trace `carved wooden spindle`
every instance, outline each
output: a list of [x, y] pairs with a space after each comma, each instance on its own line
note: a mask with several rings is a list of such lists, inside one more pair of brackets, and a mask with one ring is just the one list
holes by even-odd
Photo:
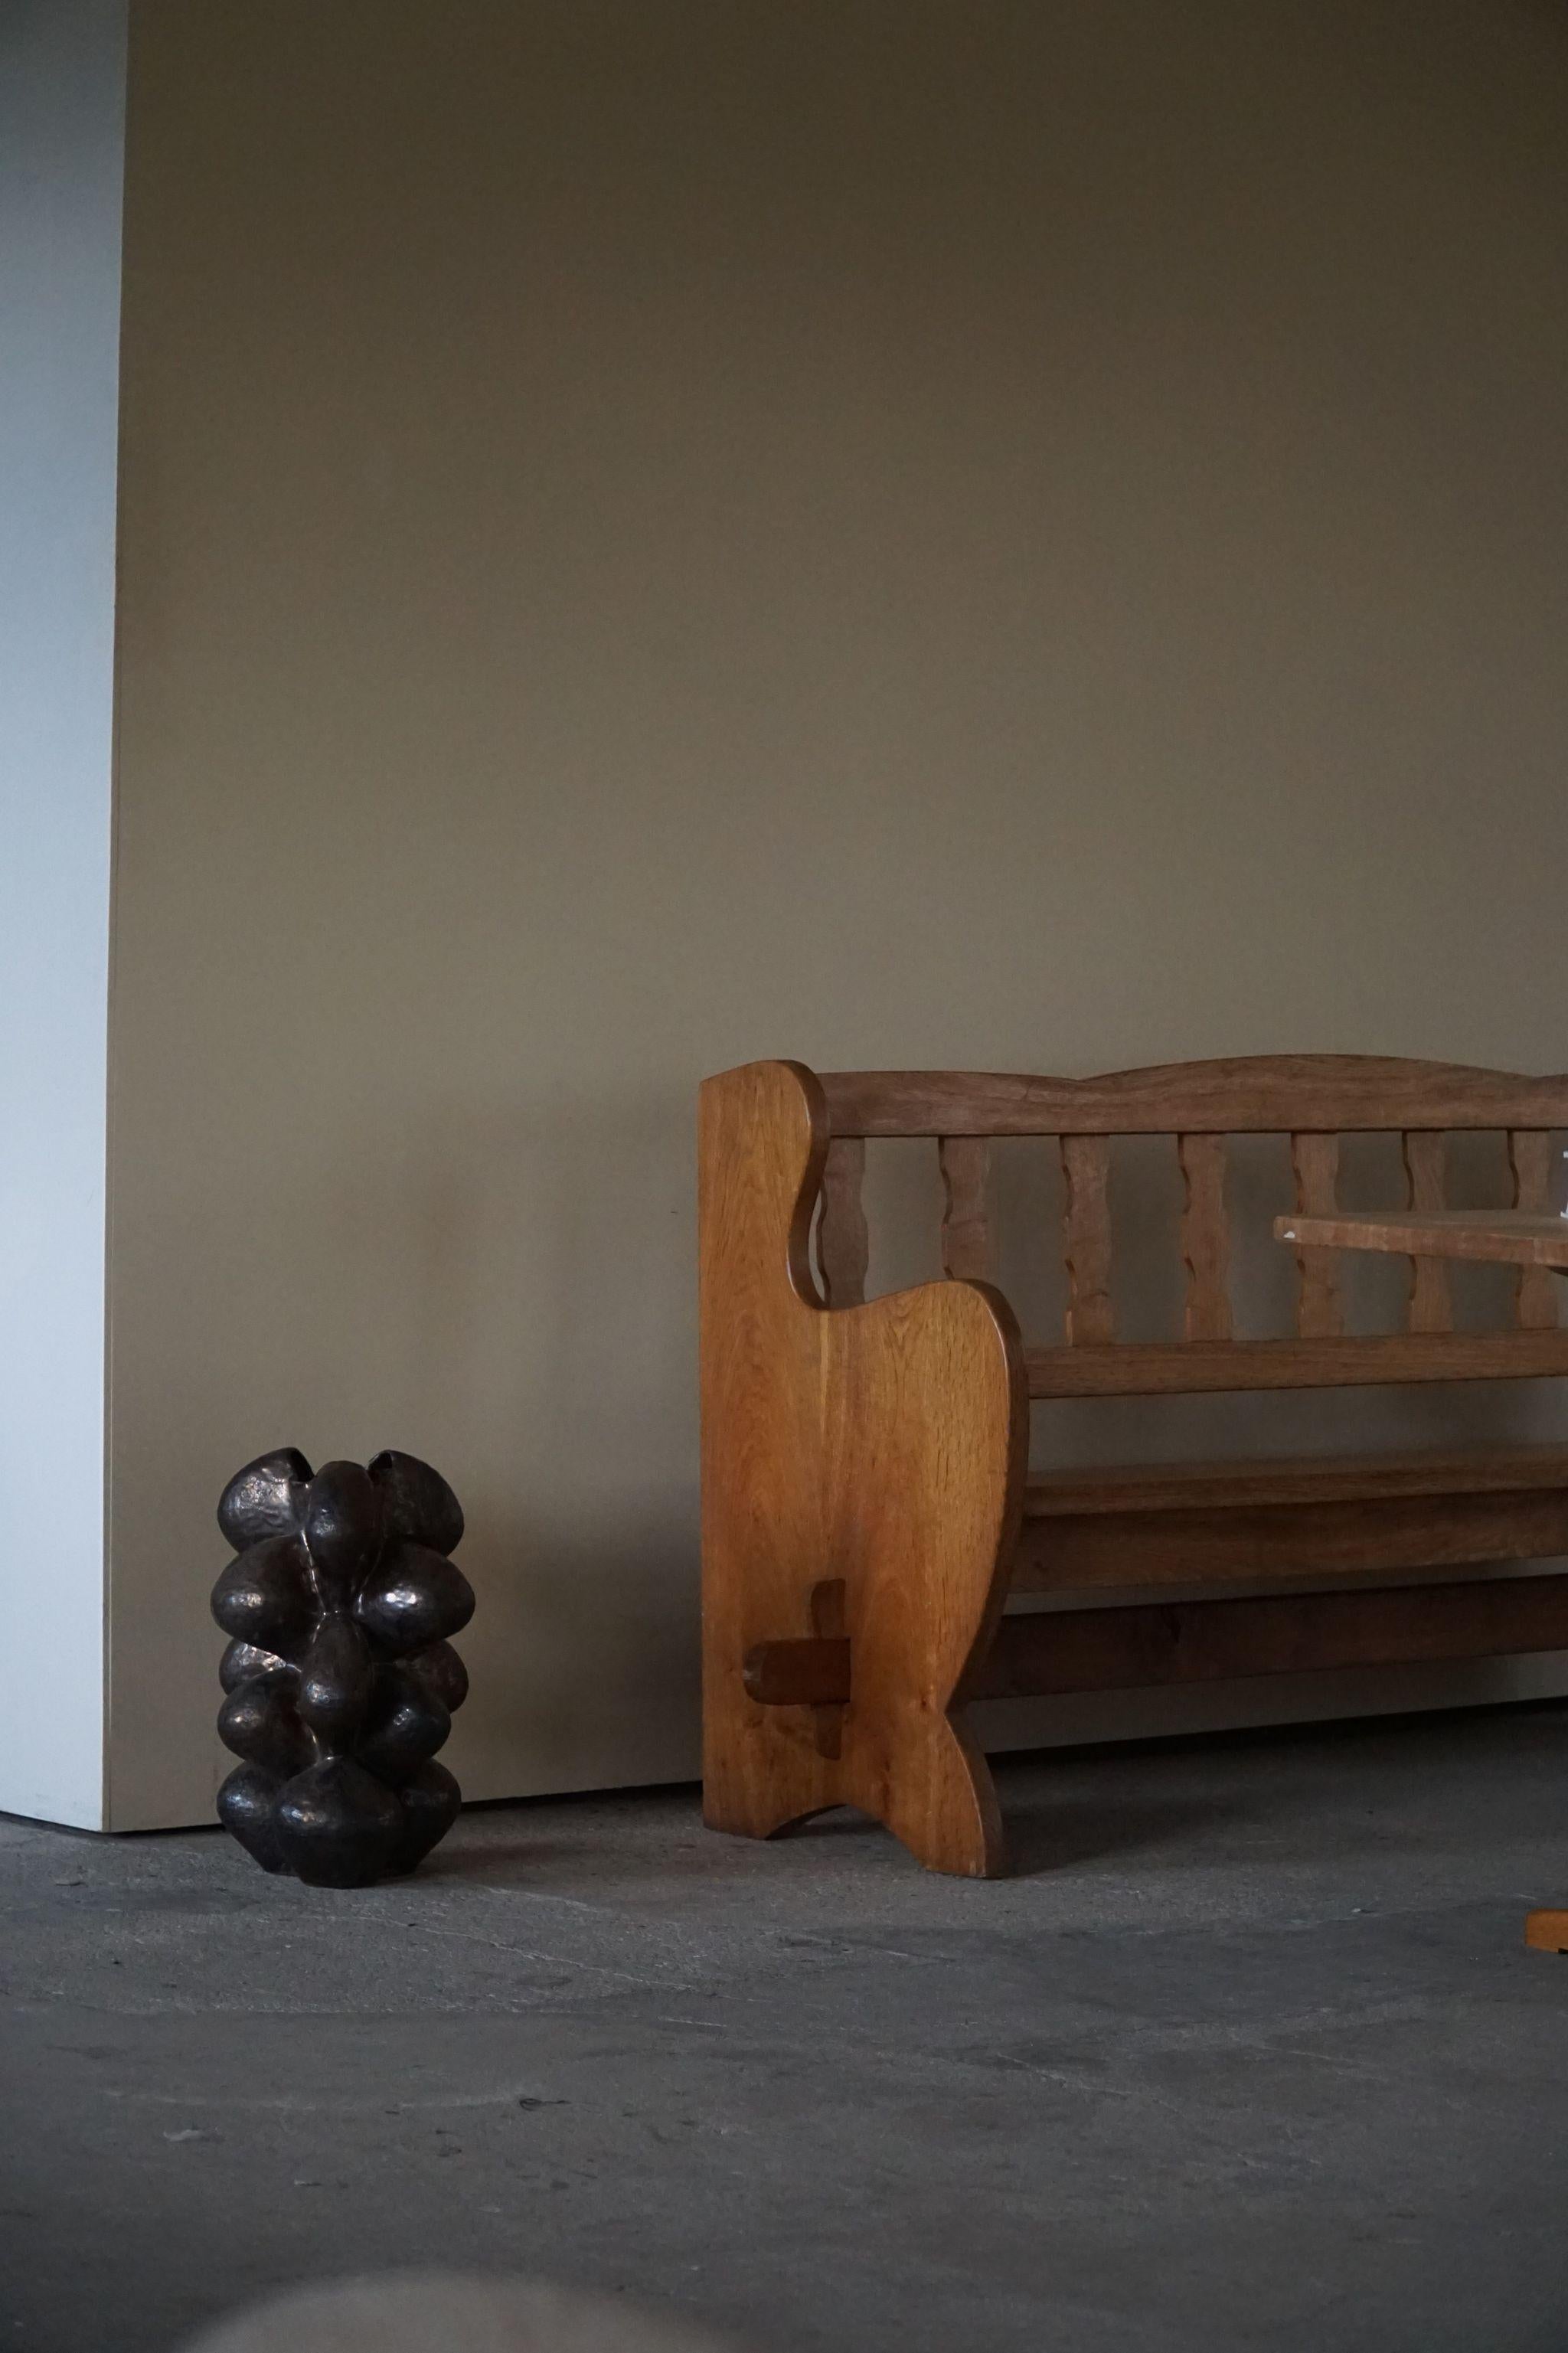
[[[1332, 1252], [1313, 1250], [1298, 1251], [1298, 1335], [1303, 1338], [1341, 1336], [1343, 1322], [1338, 1259]], [[1337, 1184], [1340, 1142], [1338, 1134], [1296, 1132], [1290, 1137], [1298, 1209], [1305, 1215], [1331, 1215], [1337, 1206]]]
[[1106, 1345], [1114, 1340], [1114, 1323], [1110, 1284], [1110, 1234], [1109, 1207], [1110, 1139], [1101, 1135], [1063, 1135], [1059, 1141], [1065, 1187], [1065, 1254], [1068, 1286], [1066, 1335], [1068, 1345]]
[[[1550, 1134], [1542, 1131], [1510, 1131], [1508, 1144], [1514, 1208], [1541, 1215], [1552, 1215], [1552, 1141]], [[1562, 1279], [1542, 1266], [1520, 1269], [1515, 1293], [1515, 1321], [1521, 1329], [1552, 1329], [1559, 1324], [1558, 1304]]]
[[990, 1139], [983, 1137], [944, 1137], [939, 1138], [938, 1150], [944, 1187], [944, 1207], [942, 1226], [942, 1267], [946, 1276], [987, 1281], [991, 1273], [991, 1250], [987, 1214], [987, 1191], [990, 1166]]
[[[1402, 1139], [1409, 1206], [1418, 1211], [1440, 1210], [1445, 1207], [1447, 1138], [1443, 1131], [1405, 1130]], [[1446, 1261], [1431, 1258], [1412, 1258], [1406, 1328], [1413, 1333], [1449, 1333], [1453, 1328], [1449, 1269]]]
[[822, 1183], [822, 1207], [816, 1239], [818, 1264], [828, 1306], [838, 1309], [863, 1304], [869, 1258], [869, 1240], [862, 1198], [866, 1155], [865, 1139], [853, 1136], [835, 1136], [828, 1145]]
[[1190, 1133], [1178, 1135], [1178, 1152], [1185, 1189], [1182, 1225], [1183, 1259], [1188, 1273], [1184, 1331], [1186, 1339], [1228, 1341], [1234, 1336], [1228, 1289], [1228, 1231], [1225, 1195], [1226, 1141], [1223, 1134]]

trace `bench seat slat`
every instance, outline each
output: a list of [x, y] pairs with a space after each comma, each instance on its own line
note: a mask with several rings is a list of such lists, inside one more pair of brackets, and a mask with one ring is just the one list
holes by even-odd
[[1034, 1347], [1024, 1351], [1029, 1395], [1036, 1398], [1238, 1391], [1508, 1377], [1542, 1377], [1568, 1376], [1568, 1331], [1552, 1329], [1477, 1333], [1373, 1335], [1324, 1338], [1215, 1342], [1192, 1341]]
[[1300, 1504], [1275, 1502], [1024, 1517], [1009, 1578], [1012, 1589], [1046, 1591], [1171, 1587], [1199, 1588], [1285, 1577], [1361, 1577], [1568, 1556], [1568, 1489], [1555, 1487], [1321, 1500]]
[[1363, 1575], [1558, 1556], [1568, 1552], [1568, 1446], [1192, 1465], [1140, 1465], [1055, 1473], [1028, 1484], [1011, 1582], [1017, 1591], [1213, 1584], [1315, 1574]]
[[1038, 1517], [1272, 1504], [1289, 1505], [1391, 1496], [1455, 1495], [1559, 1489], [1568, 1492], [1568, 1446], [1541, 1445], [1485, 1451], [1437, 1451], [1355, 1457], [1253, 1460], [1226, 1462], [1119, 1465], [1058, 1472], [1030, 1481], [1025, 1495], [1025, 1516]]

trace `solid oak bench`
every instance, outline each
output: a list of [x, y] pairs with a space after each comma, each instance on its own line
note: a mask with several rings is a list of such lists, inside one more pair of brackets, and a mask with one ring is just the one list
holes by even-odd
[[[1294, 1336], [1236, 1338], [1229, 1293], [1226, 1136], [1288, 1134], [1301, 1214], [1332, 1215], [1342, 1134], [1400, 1133], [1413, 1209], [1442, 1208], [1449, 1131], [1501, 1132], [1517, 1208], [1548, 1210], [1554, 1131], [1568, 1128], [1568, 1081], [1371, 1057], [1292, 1057], [1199, 1062], [1081, 1080], [944, 1072], [815, 1073], [793, 1061], [758, 1062], [707, 1081], [701, 1092], [700, 1152], [705, 1817], [714, 1828], [761, 1836], [842, 1802], [879, 1817], [931, 1869], [993, 1876], [1006, 1866], [992, 1777], [964, 1720], [970, 1701], [1568, 1649], [1568, 1575], [1408, 1582], [1411, 1574], [1568, 1555], [1568, 1446], [1513, 1446], [1442, 1452], [1026, 1472], [1030, 1400], [1529, 1377], [1568, 1374], [1553, 1276], [1539, 1266], [1517, 1272], [1508, 1329], [1456, 1330], [1445, 1263], [1415, 1255], [1403, 1332], [1348, 1332], [1333, 1249], [1300, 1249]], [[1171, 1137], [1184, 1179], [1184, 1336], [1163, 1343], [1117, 1340], [1111, 1294], [1110, 1143], [1129, 1134]], [[1064, 1175], [1065, 1336], [1056, 1345], [1024, 1347], [1011, 1307], [990, 1283], [989, 1141], [1023, 1135], [1057, 1139]], [[934, 1138], [945, 1187], [942, 1281], [865, 1302], [869, 1241], [861, 1195], [867, 1138]], [[1009, 1593], [1131, 1588], [1149, 1599], [1003, 1615]], [[1256, 1593], [1273, 1578], [1320, 1579], [1325, 1589]], [[1213, 1599], [1158, 1599], [1174, 1587], [1219, 1588]]]

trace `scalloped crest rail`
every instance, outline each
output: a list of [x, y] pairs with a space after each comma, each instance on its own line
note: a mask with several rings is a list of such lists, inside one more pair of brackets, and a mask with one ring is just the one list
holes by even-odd
[[[1341, 1135], [1389, 1131], [1402, 1137], [1411, 1212], [1443, 1208], [1448, 1131], [1502, 1132], [1517, 1210], [1548, 1208], [1554, 1132], [1568, 1129], [1568, 1080], [1373, 1057], [1271, 1057], [1183, 1064], [1080, 1081], [953, 1072], [814, 1073], [796, 1062], [753, 1063], [705, 1082], [700, 1143], [705, 1813], [713, 1827], [763, 1836], [843, 1802], [879, 1817], [931, 1869], [989, 1877], [1006, 1866], [992, 1778], [964, 1717], [970, 1700], [1568, 1648], [1568, 1577], [1390, 1584], [1390, 1578], [1568, 1554], [1568, 1448], [1532, 1447], [1332, 1461], [1138, 1467], [1026, 1479], [1029, 1399], [1568, 1375], [1551, 1273], [1521, 1269], [1507, 1329], [1456, 1331], [1446, 1270], [1415, 1250], [1403, 1332], [1347, 1333], [1333, 1249], [1299, 1247], [1296, 1334], [1267, 1341], [1233, 1337], [1226, 1137], [1274, 1132], [1289, 1137], [1301, 1217], [1335, 1215]], [[1118, 1342], [1112, 1301], [1112, 1137], [1169, 1135], [1184, 1177], [1184, 1337], [1171, 1342]], [[990, 1139], [1021, 1134], [1057, 1138], [1062, 1160], [1068, 1310], [1062, 1341], [1025, 1348], [1008, 1302], [991, 1286]], [[861, 1197], [868, 1137], [933, 1138], [943, 1186], [941, 1282], [865, 1303], [870, 1240]], [[1117, 1588], [1118, 1605], [1005, 1619], [1009, 1591], [1072, 1592]], [[1331, 1577], [1331, 1590], [1225, 1596], [1225, 1588]], [[1125, 1600], [1175, 1586], [1218, 1588], [1203, 1601]]]

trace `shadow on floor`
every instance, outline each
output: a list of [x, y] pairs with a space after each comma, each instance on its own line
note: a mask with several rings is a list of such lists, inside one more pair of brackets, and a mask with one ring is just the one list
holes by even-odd
[[1218, 1804], [1165, 1799], [1106, 1804], [1062, 1799], [1005, 1807], [1005, 1824], [1016, 1877], [1031, 1877], [1120, 1855], [1145, 1854], [1182, 1843], [1189, 1832], [1203, 1832], [1236, 1817], [1236, 1809]]

